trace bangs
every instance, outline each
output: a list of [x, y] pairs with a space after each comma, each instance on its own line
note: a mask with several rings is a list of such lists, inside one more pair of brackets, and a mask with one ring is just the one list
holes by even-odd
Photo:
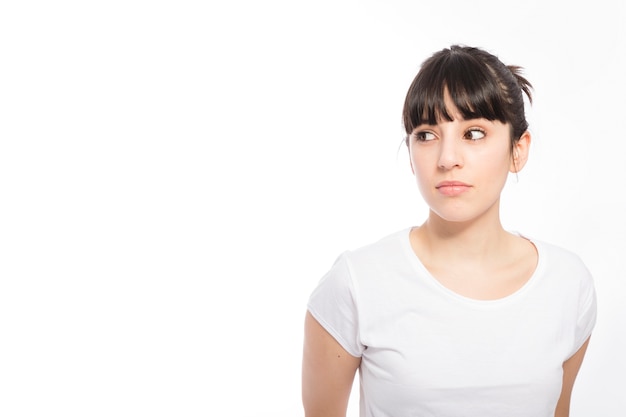
[[491, 121], [496, 120], [506, 124], [506, 116], [503, 110], [505, 106], [505, 100], [502, 96], [502, 86], [495, 83], [491, 68], [477, 61], [471, 55], [453, 54], [425, 62], [420, 73], [413, 82], [406, 97], [404, 113], [404, 121], [405, 129], [408, 135], [418, 126], [424, 124], [434, 125], [444, 120], [453, 121], [450, 110], [446, 108], [444, 98], [447, 90], [452, 101], [464, 119], [484, 118]]

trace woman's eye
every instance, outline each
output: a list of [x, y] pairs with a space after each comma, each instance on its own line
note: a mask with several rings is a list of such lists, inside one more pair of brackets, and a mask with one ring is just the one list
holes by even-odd
[[421, 141], [430, 141], [435, 139], [435, 135], [431, 132], [425, 131], [422, 131], [415, 133], [415, 136], [416, 140]]
[[464, 135], [464, 139], [471, 140], [477, 140], [481, 139], [485, 137], [485, 132], [481, 129], [475, 128], [467, 130]]

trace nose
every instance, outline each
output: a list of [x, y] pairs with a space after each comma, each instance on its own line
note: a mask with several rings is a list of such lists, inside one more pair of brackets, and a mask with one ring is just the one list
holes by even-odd
[[444, 138], [440, 142], [439, 156], [438, 163], [438, 167], [445, 170], [449, 170], [454, 168], [463, 166], [463, 162], [462, 153], [460, 147], [460, 143], [452, 138]]

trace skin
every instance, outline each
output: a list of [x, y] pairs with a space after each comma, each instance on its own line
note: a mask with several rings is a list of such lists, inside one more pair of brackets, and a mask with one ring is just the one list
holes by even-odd
[[[529, 279], [536, 266], [537, 256], [535, 248], [528, 240], [509, 233], [502, 227], [499, 214], [500, 196], [509, 172], [517, 172], [523, 168], [527, 160], [531, 138], [526, 131], [515, 144], [512, 156], [510, 145], [510, 126], [501, 122], [482, 119], [464, 120], [447, 94], [446, 106], [454, 120], [450, 121], [443, 120], [436, 125], [420, 125], [411, 133], [409, 141], [410, 162], [419, 190], [430, 208], [428, 218], [421, 227], [413, 229], [410, 236], [413, 249], [424, 265], [443, 285], [460, 294], [475, 299], [498, 299], [515, 292]], [[439, 186], [446, 181], [457, 181], [467, 185], [459, 188], [459, 194], [450, 195], [455, 189]]]
[[[516, 291], [527, 282], [536, 267], [538, 255], [533, 244], [522, 237], [508, 233], [502, 227], [499, 214], [500, 196], [509, 172], [519, 172], [527, 162], [531, 136], [526, 131], [515, 144], [512, 153], [510, 146], [510, 125], [483, 119], [464, 120], [446, 95], [446, 105], [454, 121], [441, 120], [437, 125], [419, 125], [411, 134], [409, 144], [411, 167], [419, 189], [430, 209], [427, 220], [421, 226], [411, 230], [410, 239], [413, 250], [427, 268], [443, 285], [460, 294], [472, 298], [486, 300], [502, 298]], [[302, 376], [302, 397], [306, 417], [345, 417], [351, 389], [361, 359], [351, 355], [307, 312], [305, 319], [305, 329]], [[588, 344], [588, 339], [580, 350], [563, 364], [563, 380], [562, 391], [555, 410], [555, 417], [568, 417], [572, 390]], [[441, 187], [442, 181], [460, 181], [467, 186]]]
[[350, 355], [307, 311], [305, 319], [305, 330], [302, 375], [302, 398], [306, 417], [345, 417], [350, 394], [356, 371], [360, 365], [361, 359]]

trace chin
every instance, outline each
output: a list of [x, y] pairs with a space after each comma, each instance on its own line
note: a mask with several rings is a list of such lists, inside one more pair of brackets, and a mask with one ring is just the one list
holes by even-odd
[[442, 221], [452, 223], [456, 223], [460, 224], [469, 222], [475, 218], [464, 216], [446, 216], [436, 215], [440, 221]]
[[435, 210], [431, 209], [431, 215], [442, 221], [453, 223], [466, 223], [471, 222], [480, 218], [488, 214], [490, 210], [478, 211], [474, 210], [470, 210], [466, 208], [447, 208], [440, 210]]

